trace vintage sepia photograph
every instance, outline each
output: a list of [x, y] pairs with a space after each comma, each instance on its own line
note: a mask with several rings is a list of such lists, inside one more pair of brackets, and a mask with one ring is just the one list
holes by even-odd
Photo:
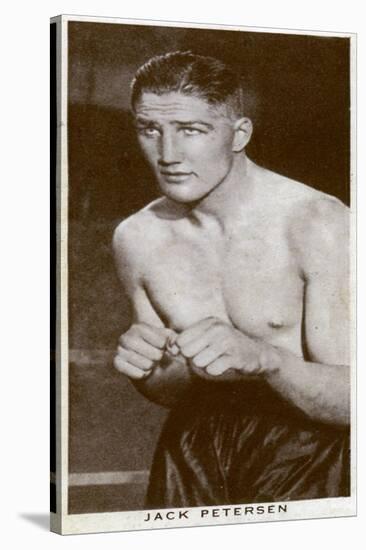
[[65, 16], [51, 19], [51, 191], [53, 196], [54, 280], [54, 324], [51, 382], [51, 529], [59, 533], [95, 532], [355, 515], [354, 409], [355, 381], [354, 261], [353, 102], [355, 35], [345, 34]]

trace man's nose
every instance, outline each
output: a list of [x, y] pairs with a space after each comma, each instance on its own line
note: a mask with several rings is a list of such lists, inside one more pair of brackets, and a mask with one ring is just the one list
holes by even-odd
[[159, 161], [158, 159], [159, 164], [163, 166], [165, 165], [176, 164], [181, 162], [181, 154], [178, 146], [177, 141], [173, 136], [169, 135], [163, 135], [161, 139], [159, 155]]

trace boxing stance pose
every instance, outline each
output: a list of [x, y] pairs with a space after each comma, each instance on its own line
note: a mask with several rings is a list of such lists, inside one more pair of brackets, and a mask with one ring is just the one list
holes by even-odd
[[115, 231], [113, 244], [118, 272], [133, 307], [132, 325], [120, 338], [114, 366], [130, 378], [138, 390], [150, 400], [172, 409], [157, 447], [151, 473], [146, 505], [150, 508], [268, 501], [348, 495], [349, 491], [349, 449], [348, 428], [350, 412], [348, 262], [348, 211], [338, 199], [258, 166], [247, 157], [245, 149], [251, 137], [252, 124], [248, 110], [246, 88], [238, 74], [219, 60], [186, 52], [177, 52], [153, 58], [139, 69], [132, 85], [132, 105], [139, 143], [156, 176], [162, 197], [122, 222]]

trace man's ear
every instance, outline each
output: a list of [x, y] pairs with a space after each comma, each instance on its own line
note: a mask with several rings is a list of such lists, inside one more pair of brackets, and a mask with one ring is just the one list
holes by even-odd
[[251, 120], [248, 118], [241, 118], [236, 121], [234, 125], [234, 134], [232, 150], [235, 152], [241, 152], [249, 142], [251, 138], [253, 127]]

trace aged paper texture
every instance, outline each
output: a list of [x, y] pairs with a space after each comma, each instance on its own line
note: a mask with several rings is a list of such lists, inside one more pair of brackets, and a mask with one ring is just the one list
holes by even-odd
[[355, 35], [345, 34], [66, 16], [51, 19], [56, 34], [57, 112], [55, 119], [57, 262], [55, 412], [56, 438], [54, 452], [52, 529], [64, 534], [345, 516], [355, 515], [355, 259], [354, 109], [355, 103]]

